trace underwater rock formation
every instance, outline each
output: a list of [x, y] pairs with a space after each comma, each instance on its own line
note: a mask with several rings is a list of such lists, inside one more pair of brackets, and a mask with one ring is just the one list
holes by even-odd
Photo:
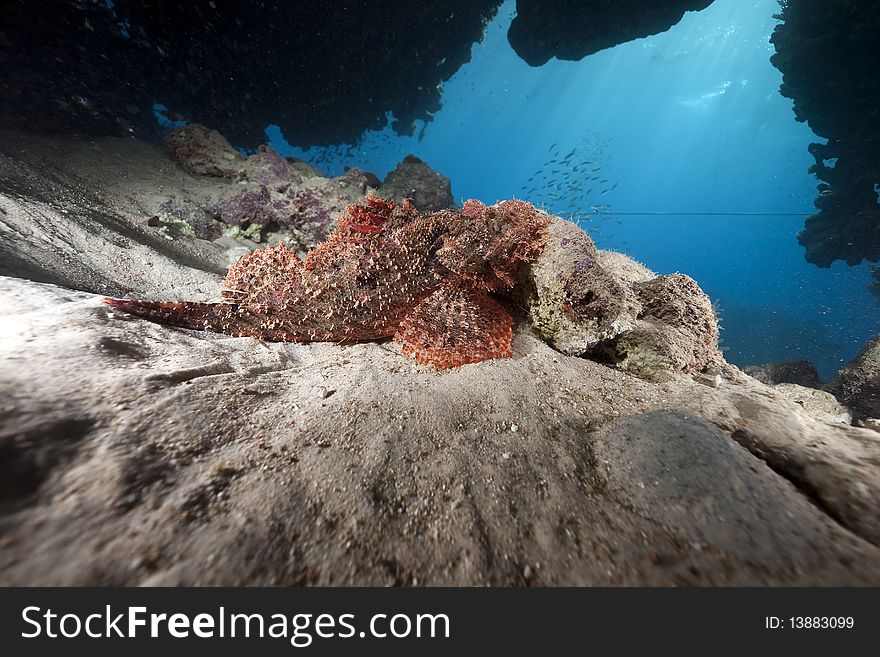
[[880, 584], [880, 469], [880, 442], [875, 431], [814, 421], [799, 406], [733, 368], [725, 368], [716, 387], [682, 373], [663, 383], [651, 383], [591, 360], [561, 355], [519, 322], [514, 328], [513, 357], [439, 373], [401, 357], [398, 345], [369, 343], [347, 345], [276, 343], [170, 329], [111, 313], [98, 296], [22, 280], [0, 278], [0, 300], [6, 312], [0, 351], [4, 412], [1, 416], [0, 584], [549, 585], [831, 585]]
[[840, 370], [834, 380], [829, 384], [828, 389], [844, 404], [851, 409], [856, 420], [880, 419], [880, 334], [869, 341], [862, 349], [853, 360]]
[[818, 388], [820, 384], [819, 373], [811, 362], [803, 360], [777, 362], [743, 367], [744, 372], [767, 385], [774, 385], [782, 383], [788, 383], [813, 388]]
[[880, 261], [880, 209], [876, 187], [880, 182], [880, 89], [876, 83], [877, 63], [880, 59], [880, 3], [876, 0], [842, 0], [835, 2], [820, 0], [788, 0], [782, 4], [781, 22], [775, 29], [771, 40], [776, 50], [770, 61], [783, 73], [782, 95], [793, 99], [796, 119], [807, 122], [815, 134], [827, 139], [827, 144], [814, 143], [809, 147], [816, 163], [809, 169], [820, 181], [815, 205], [820, 212], [808, 218], [798, 238], [808, 262], [827, 268], [838, 259], [855, 266], [865, 260]]
[[4, 3], [0, 40], [0, 117], [4, 126], [102, 135], [158, 137], [159, 127], [153, 115], [153, 103], [164, 103], [171, 115], [215, 127], [237, 144], [253, 148], [262, 141], [264, 128], [273, 122], [289, 132], [299, 145], [353, 143], [364, 130], [384, 127], [387, 113], [394, 114], [393, 128], [402, 134], [413, 134], [415, 120], [428, 121], [440, 107], [440, 86], [470, 59], [472, 45], [481, 39], [484, 27], [497, 10], [501, 0], [443, 0], [427, 3], [333, 1], [310, 3], [269, 0], [242, 3], [157, 3], [153, 0], [117, 0], [112, 3], [15, 0]]
[[780, 383], [773, 386], [778, 393], [788, 399], [800, 405], [810, 417], [824, 422], [848, 424], [852, 423], [852, 413], [845, 407], [830, 393], [826, 391], [791, 383]]
[[[117, 0], [113, 3], [14, 0], [4, 3], [0, 39], [0, 121], [5, 127], [100, 136], [134, 136], [157, 141], [161, 134], [154, 112], [215, 127], [238, 145], [254, 148], [262, 141], [266, 125], [277, 124], [299, 145], [354, 143], [365, 130], [381, 129], [393, 114], [392, 128], [400, 134], [413, 135], [417, 121], [428, 122], [441, 107], [441, 88], [471, 56], [472, 45], [479, 41], [502, 0], [441, 0], [429, 3], [326, 0], [317, 4], [263, 0], [247, 3], [162, 3], [160, 9], [154, 0]], [[509, 37], [519, 55], [535, 66], [553, 57], [577, 60], [597, 50], [668, 29], [688, 10], [705, 8], [712, 0], [638, 0], [572, 3], [519, 0]]]
[[378, 189], [382, 186], [382, 181], [374, 173], [355, 167], [351, 167], [345, 166], [345, 175], [353, 184], [357, 185], [365, 195], [369, 188]]
[[[635, 322], [639, 305], [631, 284], [619, 280], [599, 259], [598, 251], [589, 235], [574, 223], [556, 218], [550, 223], [545, 247], [535, 263], [528, 269], [521, 285], [520, 302], [528, 309], [531, 322], [540, 335], [557, 349], [568, 355], [581, 355], [624, 332], [631, 330]], [[655, 275], [646, 269], [636, 275], [647, 281]]]
[[706, 9], [714, 0], [618, 0], [614, 2], [603, 0], [588, 0], [548, 3], [544, 0], [516, 0], [517, 13], [508, 31], [508, 40], [519, 56], [532, 66], [541, 66], [553, 57], [563, 60], [579, 60], [598, 51], [635, 39], [663, 32], [678, 23], [686, 12]]
[[178, 234], [184, 236], [193, 236], [203, 240], [215, 240], [220, 238], [224, 227], [215, 219], [213, 214], [209, 212], [197, 202], [189, 198], [174, 199], [170, 198], [158, 205], [156, 213], [147, 220], [147, 225], [151, 227], [159, 227], [164, 230], [166, 235]]
[[682, 274], [673, 274], [633, 285], [640, 304], [636, 322], [631, 331], [623, 333], [606, 345], [600, 345], [595, 353], [609, 358], [618, 368], [651, 381], [667, 380], [676, 372], [694, 373], [708, 370], [712, 375], [723, 362], [718, 346], [718, 323], [711, 301], [692, 278]]
[[[241, 184], [224, 192], [212, 203], [201, 209], [224, 225], [242, 229], [242, 234], [258, 242], [265, 238], [267, 231], [290, 230], [297, 236], [293, 247], [301, 252], [310, 249], [325, 239], [335, 225], [335, 220], [348, 204], [363, 199], [369, 191], [381, 186], [381, 195], [399, 204], [408, 199], [420, 211], [432, 211], [455, 207], [450, 180], [413, 155], [406, 156], [380, 185], [376, 176], [357, 168], [348, 168], [343, 176], [329, 180], [307, 164], [282, 158], [270, 146], [262, 145], [245, 160], [220, 133], [196, 123], [174, 129], [165, 140], [169, 148], [184, 169], [191, 174], [232, 178]], [[222, 226], [186, 209], [175, 206], [165, 212], [185, 221], [192, 221], [196, 236], [214, 240]]]
[[[218, 197], [218, 188], [241, 185], [231, 179], [187, 174], [164, 150], [129, 139], [33, 138], [0, 133], [0, 284], [0, 389], [3, 393], [0, 432], [0, 584], [549, 585], [823, 585], [880, 584], [880, 442], [875, 431], [817, 421], [798, 404], [722, 362], [711, 376], [674, 369], [660, 382], [634, 377], [606, 362], [565, 355], [540, 338], [512, 300], [499, 299], [513, 317], [511, 356], [439, 372], [405, 357], [398, 343], [274, 343], [171, 328], [126, 317], [100, 302], [103, 295], [208, 299], [220, 286], [230, 255], [246, 247], [227, 236], [211, 242], [149, 223], [164, 202]], [[693, 326], [704, 310], [681, 308], [695, 291], [686, 277], [658, 277], [621, 254], [595, 250], [584, 231], [553, 221], [603, 268], [596, 276], [632, 293], [635, 318], [664, 328]], [[470, 203], [461, 211], [488, 220], [490, 208]], [[576, 267], [564, 271], [570, 280], [584, 284]]]
[[234, 178], [242, 172], [245, 158], [218, 132], [196, 123], [180, 127], [170, 132], [165, 139], [166, 144], [177, 160], [185, 170], [192, 174]]
[[433, 211], [457, 207], [452, 194], [450, 180], [446, 177], [432, 169], [429, 165], [414, 155], [407, 155], [386, 177], [381, 186], [381, 195], [399, 204], [408, 198], [419, 211]]
[[535, 263], [530, 266], [521, 285], [520, 301], [527, 309], [533, 326], [544, 339], [564, 353], [598, 358], [628, 372], [649, 380], [663, 380], [679, 372], [699, 372], [722, 362], [718, 346], [718, 326], [711, 302], [693, 280], [681, 274], [660, 277], [624, 255], [598, 251], [587, 233], [571, 222], [555, 218], [548, 229], [547, 244]]
[[348, 204], [362, 199], [369, 188], [369, 178], [359, 169], [350, 169], [341, 177], [329, 179], [305, 163], [285, 159], [267, 145], [262, 145], [246, 159], [239, 155], [222, 135], [197, 124], [176, 128], [165, 140], [173, 155], [185, 170], [195, 175], [233, 178], [237, 185], [221, 187], [215, 197], [203, 200], [197, 209], [172, 202], [167, 203], [162, 209], [165, 214], [190, 223], [195, 235], [204, 239], [215, 239], [230, 227], [235, 229], [233, 234], [258, 242], [264, 240], [269, 232], [285, 231], [285, 236], [292, 247], [302, 253], [325, 239], [335, 225], [335, 218]]

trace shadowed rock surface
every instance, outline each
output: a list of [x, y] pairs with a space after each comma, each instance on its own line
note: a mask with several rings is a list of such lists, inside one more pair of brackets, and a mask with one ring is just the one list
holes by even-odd
[[866, 344], [853, 360], [840, 370], [834, 380], [829, 385], [829, 390], [843, 403], [851, 409], [856, 420], [880, 419], [880, 336], [876, 336]]
[[880, 261], [880, 208], [875, 187], [880, 181], [880, 90], [876, 82], [877, 64], [880, 59], [880, 2], [876, 0], [842, 0], [835, 2], [820, 0], [786, 0], [779, 17], [784, 21], [776, 27], [771, 40], [777, 50], [771, 61], [783, 74], [782, 95], [793, 99], [795, 115], [799, 121], [806, 121], [816, 134], [827, 140], [827, 144], [813, 143], [809, 149], [816, 162], [810, 169], [820, 180], [815, 205], [820, 211], [807, 219], [799, 238], [808, 262], [827, 268], [838, 259], [855, 266], [865, 260]]
[[[130, 139], [107, 138], [96, 140], [33, 137], [0, 131], [0, 275], [24, 277], [92, 292], [113, 295], [154, 291], [203, 299], [217, 285], [230, 262], [226, 246], [181, 235], [177, 225], [158, 221], [165, 204], [174, 199], [192, 199], [217, 191], [217, 183], [189, 176], [160, 148]], [[193, 202], [192, 210], [201, 212]]]
[[[262, 0], [245, 3], [161, 3], [156, 0], [117, 0], [113, 3], [36, 0], [5, 1], [0, 36], [0, 122], [10, 128], [107, 136], [137, 136], [157, 142], [161, 131], [154, 117], [154, 103], [164, 104], [167, 119], [192, 121], [215, 128], [237, 145], [253, 148], [263, 141], [266, 125], [278, 124], [292, 143], [300, 145], [354, 143], [365, 130], [381, 129], [393, 113], [392, 127], [398, 134], [413, 135], [417, 121], [429, 122], [441, 106], [441, 88], [470, 58], [473, 44], [479, 41], [502, 0], [445, 0], [421, 4], [394, 0], [305, 3]], [[535, 65], [552, 57], [579, 59], [592, 52], [670, 28], [686, 10], [706, 7], [712, 0], [629, 0], [625, 2], [519, 2], [509, 38], [520, 56]]]
[[532, 66], [541, 66], [553, 57], [563, 60], [579, 60], [598, 51], [632, 40], [666, 31], [680, 21], [685, 12], [706, 9], [713, 0], [654, 0], [648, 3], [641, 0], [565, 0], [549, 3], [544, 0], [516, 0], [517, 13], [508, 32], [508, 40], [519, 56]]
[[414, 155], [407, 155], [393, 170], [389, 172], [382, 184], [380, 195], [395, 201], [398, 205], [408, 198], [419, 211], [433, 211], [456, 207], [449, 179], [431, 168], [429, 165]]
[[789, 383], [807, 387], [819, 388], [820, 382], [819, 376], [815, 367], [811, 362], [804, 360], [796, 360], [747, 366], [742, 369], [745, 373], [768, 385], [773, 385], [783, 383]]
[[415, 5], [391, 0], [311, 3], [262, 0], [246, 3], [167, 3], [154, 0], [117, 0], [113, 3], [33, 0], [13, 0], [4, 3], [0, 40], [0, 66], [5, 71], [0, 86], [0, 116], [5, 126], [103, 135], [156, 137], [159, 131], [153, 115], [153, 103], [163, 103], [171, 114], [218, 129], [236, 144], [253, 147], [261, 143], [266, 125], [279, 124], [298, 145], [352, 143], [364, 130], [384, 127], [387, 111], [395, 114], [394, 129], [403, 134], [412, 134], [416, 119], [427, 120], [440, 108], [440, 85], [470, 59], [472, 45], [481, 39], [484, 26], [496, 11], [500, 0], [448, 0]]

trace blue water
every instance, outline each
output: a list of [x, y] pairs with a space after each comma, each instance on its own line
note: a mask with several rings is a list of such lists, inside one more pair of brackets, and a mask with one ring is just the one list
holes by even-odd
[[[489, 203], [509, 197], [523, 198], [579, 222], [590, 231], [600, 247], [622, 250], [660, 273], [683, 272], [693, 276], [721, 309], [723, 346], [728, 360], [741, 365], [794, 358], [811, 359], [827, 379], [880, 328], [880, 305], [865, 289], [869, 279], [866, 266], [820, 269], [806, 263], [795, 236], [812, 209], [816, 180], [805, 172], [811, 161], [806, 145], [818, 139], [805, 124], [796, 123], [790, 101], [778, 95], [781, 75], [769, 62], [777, 0], [716, 0], [705, 12], [690, 13], [667, 33], [624, 44], [575, 62], [552, 61], [538, 69], [526, 65], [510, 48], [505, 35], [515, 9], [512, 1], [504, 4], [468, 63], [443, 88], [443, 109], [413, 138], [400, 138], [387, 130], [366, 134], [359, 145], [306, 150], [292, 147], [297, 137], [270, 126], [266, 133], [278, 151], [314, 162], [327, 173], [340, 174], [344, 165], [356, 165], [383, 176], [407, 153], [414, 153], [451, 179], [457, 199], [477, 198]], [[596, 168], [601, 180], [581, 185], [580, 177]], [[545, 163], [575, 150], [567, 166]], [[565, 170], [584, 160], [591, 161], [575, 174]]]

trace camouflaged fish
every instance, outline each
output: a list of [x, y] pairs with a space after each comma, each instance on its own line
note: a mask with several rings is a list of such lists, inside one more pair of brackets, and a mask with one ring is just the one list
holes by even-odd
[[548, 219], [528, 203], [511, 199], [489, 207], [478, 201], [467, 201], [460, 211], [446, 210], [421, 215], [408, 201], [401, 206], [370, 196], [365, 203], [348, 206], [331, 236], [302, 260], [282, 244], [246, 255], [229, 269], [220, 303], [170, 302], [104, 299], [113, 308], [157, 322], [190, 329], [205, 330], [272, 341], [366, 341], [393, 337], [416, 362], [447, 368], [511, 355], [512, 318], [490, 294], [513, 286], [518, 268], [536, 258], [545, 244]]

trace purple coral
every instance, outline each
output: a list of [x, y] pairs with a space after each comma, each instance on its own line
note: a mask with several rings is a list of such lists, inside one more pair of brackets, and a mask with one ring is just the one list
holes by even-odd
[[248, 179], [270, 188], [289, 184], [291, 180], [291, 167], [287, 160], [279, 155], [274, 149], [266, 145], [261, 145], [256, 153], [250, 156], [247, 160], [245, 174]]
[[344, 204], [333, 203], [329, 194], [325, 191], [316, 187], [307, 187], [296, 190], [289, 197], [290, 201], [289, 206], [291, 213], [290, 217], [300, 224], [307, 223], [319, 226], [329, 232], [331, 223], [336, 214], [342, 210]]
[[232, 226], [241, 226], [245, 224], [256, 224], [264, 226], [274, 221], [275, 217], [269, 207], [271, 197], [265, 186], [260, 186], [259, 189], [246, 189], [220, 202], [217, 208], [217, 213], [223, 222]]
[[[186, 223], [192, 228], [196, 237], [206, 240], [213, 240], [219, 238], [221, 234], [220, 225], [202, 208], [194, 204], [185, 202], [178, 205], [173, 199], [168, 199], [160, 205], [158, 209], [160, 213]], [[159, 220], [157, 216], [155, 225], [159, 225]]]

